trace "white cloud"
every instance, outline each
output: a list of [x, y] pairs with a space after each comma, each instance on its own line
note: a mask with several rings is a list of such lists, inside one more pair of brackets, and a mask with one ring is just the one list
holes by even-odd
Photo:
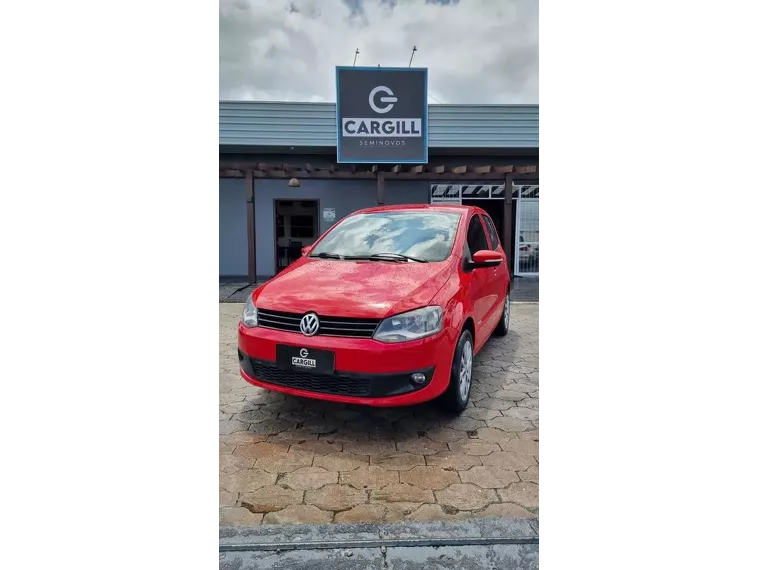
[[464, 0], [446, 5], [419, 0], [347, 0], [283, 0], [220, 0], [220, 99], [307, 101], [335, 101], [335, 65], [352, 65], [355, 49], [360, 48], [357, 65], [407, 66], [414, 44], [418, 49], [413, 60], [413, 66], [429, 68], [429, 91], [431, 96], [445, 103], [538, 103], [538, 0]]

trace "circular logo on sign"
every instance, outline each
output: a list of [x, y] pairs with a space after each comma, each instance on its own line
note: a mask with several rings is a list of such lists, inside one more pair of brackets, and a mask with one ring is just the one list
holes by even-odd
[[300, 325], [300, 329], [302, 333], [306, 336], [311, 336], [315, 335], [319, 328], [319, 319], [315, 313], [307, 313], [301, 320]]
[[[369, 93], [369, 104], [375, 113], [383, 114], [389, 112], [394, 107], [394, 103], [398, 101], [397, 97], [395, 97], [393, 92], [387, 86], [377, 86]], [[375, 100], [377, 93], [384, 93], [389, 96], [380, 97], [379, 101], [383, 103], [388, 103], [388, 105], [381, 107], [377, 106]]]
[[303, 358], [307, 358], [308, 356], [308, 350], [304, 348], [303, 347], [300, 351], [300, 356]]

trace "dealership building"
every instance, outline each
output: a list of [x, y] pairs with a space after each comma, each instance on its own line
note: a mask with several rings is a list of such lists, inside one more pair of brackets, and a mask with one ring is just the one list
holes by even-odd
[[253, 283], [269, 279], [299, 257], [301, 248], [312, 243], [340, 219], [356, 210], [379, 205], [449, 203], [479, 206], [489, 213], [496, 225], [513, 275], [531, 276], [539, 274], [539, 105], [426, 105], [426, 70], [337, 68], [337, 103], [311, 103], [223, 101], [219, 103], [220, 230], [219, 241], [220, 279]]

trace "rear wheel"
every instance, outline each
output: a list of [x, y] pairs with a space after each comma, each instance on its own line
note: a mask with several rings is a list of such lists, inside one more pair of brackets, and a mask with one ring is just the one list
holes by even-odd
[[511, 309], [511, 303], [509, 291], [506, 294], [504, 310], [500, 320], [494, 331], [494, 336], [504, 336], [508, 333]]
[[464, 330], [460, 337], [455, 350], [450, 381], [447, 391], [441, 396], [441, 402], [446, 409], [458, 413], [466, 408], [469, 400], [472, 381], [473, 369], [473, 339], [471, 334], [468, 330]]

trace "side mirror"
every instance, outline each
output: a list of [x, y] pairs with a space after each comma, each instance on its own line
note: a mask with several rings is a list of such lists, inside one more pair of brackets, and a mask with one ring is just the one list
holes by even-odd
[[474, 253], [472, 257], [473, 261], [472, 266], [475, 269], [479, 268], [494, 267], [498, 266], [504, 262], [504, 255], [499, 252], [491, 250], [481, 250]]
[[313, 246], [304, 246], [303, 248], [302, 246], [301, 252], [302, 256], [307, 256], [310, 251], [311, 251], [312, 247]]

